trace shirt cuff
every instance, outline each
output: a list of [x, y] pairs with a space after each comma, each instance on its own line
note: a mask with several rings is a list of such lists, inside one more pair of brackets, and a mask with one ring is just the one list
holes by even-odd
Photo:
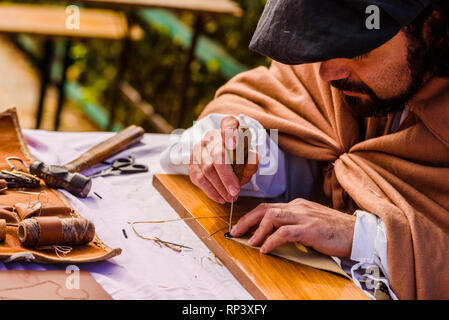
[[374, 261], [376, 256], [375, 249], [375, 245], [377, 233], [378, 218], [374, 215], [361, 210], [357, 210], [356, 213], [357, 217], [355, 225], [353, 240], [352, 250], [350, 259], [354, 261], [370, 260]]

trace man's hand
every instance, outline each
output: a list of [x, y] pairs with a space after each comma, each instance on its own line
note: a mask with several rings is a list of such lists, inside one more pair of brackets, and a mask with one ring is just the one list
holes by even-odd
[[193, 183], [205, 192], [208, 197], [215, 201], [223, 204], [232, 201], [232, 197], [236, 197], [240, 192], [240, 186], [249, 182], [258, 169], [258, 154], [250, 150], [248, 154], [248, 163], [245, 167], [242, 180], [239, 181], [233, 170], [227, 149], [234, 150], [237, 146], [238, 139], [236, 133], [239, 126], [239, 121], [235, 118], [230, 116], [223, 118], [221, 125], [221, 130], [212, 130], [207, 133], [201, 142], [195, 145], [190, 158], [189, 173], [190, 178]]
[[262, 204], [241, 218], [231, 231], [231, 235], [235, 237], [240, 237], [247, 233], [254, 227], [258, 226], [253, 236], [249, 241], [250, 245], [257, 246], [263, 244], [261, 248], [261, 253], [269, 253], [279, 246], [287, 242], [299, 242], [316, 250], [327, 255], [341, 257], [350, 257], [352, 249], [353, 236], [356, 217], [327, 207], [320, 204], [302, 199], [297, 199], [287, 204]]

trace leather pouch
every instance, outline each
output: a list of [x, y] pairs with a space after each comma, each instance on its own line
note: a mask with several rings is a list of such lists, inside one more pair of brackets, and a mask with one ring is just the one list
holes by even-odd
[[[42, 181], [40, 189], [32, 190], [36, 192], [46, 191], [48, 195], [48, 201], [45, 205], [30, 202], [30, 195], [19, 193], [13, 190], [8, 190], [0, 195], [0, 219], [4, 219], [8, 223], [5, 242], [0, 242], [0, 260], [12, 261], [23, 260], [27, 260], [42, 263], [85, 263], [106, 260], [120, 254], [121, 248], [112, 249], [105, 244], [96, 235], [90, 243], [80, 246], [73, 246], [72, 251], [66, 255], [62, 256], [57, 254], [54, 250], [43, 250], [26, 248], [21, 245], [17, 235], [17, 224], [24, 219], [35, 216], [60, 217], [81, 217], [72, 207], [62, 193], [46, 187]], [[34, 160], [29, 151], [20, 128], [15, 109], [11, 109], [0, 114], [0, 169], [10, 169], [6, 161], [6, 157], [17, 157], [23, 159], [29, 166]]]

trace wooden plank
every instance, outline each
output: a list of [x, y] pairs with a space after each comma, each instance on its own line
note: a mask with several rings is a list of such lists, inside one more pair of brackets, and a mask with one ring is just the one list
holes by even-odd
[[214, 14], [224, 14], [239, 17], [242, 15], [242, 10], [236, 3], [230, 0], [76, 0], [80, 2], [107, 5], [112, 5], [125, 7], [162, 8], [200, 12]]
[[66, 25], [66, 21], [69, 15], [66, 12], [66, 7], [59, 7], [39, 5], [32, 5], [0, 4], [0, 32], [11, 33], [25, 33], [38, 35], [88, 38], [121, 39], [126, 35], [127, 29], [126, 17], [122, 14], [110, 10], [90, 9], [86, 9], [80, 8], [80, 29], [69, 29]]
[[[336, 299], [367, 299], [366, 295], [349, 280], [331, 273], [315, 269], [279, 258], [273, 256], [261, 254], [258, 250], [243, 246], [224, 237], [228, 227], [227, 220], [229, 216], [229, 205], [221, 205], [212, 201], [199, 189], [192, 184], [187, 176], [158, 174], [153, 177], [153, 185], [178, 213], [183, 218], [198, 218], [185, 221], [201, 239], [214, 253], [240, 282], [245, 289], [256, 299], [292, 299], [296, 300], [309, 299]], [[257, 199], [241, 198], [236, 202], [234, 207], [235, 221], [262, 201]], [[208, 219], [200, 217], [217, 217]]]

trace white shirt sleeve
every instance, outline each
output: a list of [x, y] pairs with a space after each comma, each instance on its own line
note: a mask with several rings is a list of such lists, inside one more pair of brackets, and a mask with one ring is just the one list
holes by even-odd
[[[398, 299], [391, 289], [388, 280], [389, 276], [387, 250], [387, 242], [386, 229], [382, 220], [373, 214], [358, 209], [355, 214], [357, 215], [354, 232], [352, 251], [350, 259], [357, 262], [351, 269], [353, 280], [370, 298], [374, 297], [363, 289], [373, 290], [379, 281], [384, 283], [388, 289], [390, 296], [394, 299]], [[361, 282], [364, 282], [364, 286], [362, 286]], [[360, 270], [364, 271], [363, 275]]]
[[[266, 129], [257, 121], [245, 115], [242, 114], [236, 117], [241, 125], [249, 128], [251, 132], [251, 147], [260, 154], [260, 158], [259, 169], [250, 182], [242, 187], [240, 195], [245, 196], [272, 198], [276, 197], [284, 193], [286, 189], [286, 180], [285, 159], [284, 154], [277, 144], [277, 131], [268, 133]], [[195, 144], [201, 141], [207, 131], [212, 130], [220, 129], [222, 119], [229, 115], [221, 114], [212, 114], [194, 123], [192, 127], [186, 130], [181, 129], [175, 132], [171, 136], [171, 145], [162, 153], [160, 162], [162, 169], [168, 173], [174, 173], [188, 175], [188, 168], [192, 151]]]

